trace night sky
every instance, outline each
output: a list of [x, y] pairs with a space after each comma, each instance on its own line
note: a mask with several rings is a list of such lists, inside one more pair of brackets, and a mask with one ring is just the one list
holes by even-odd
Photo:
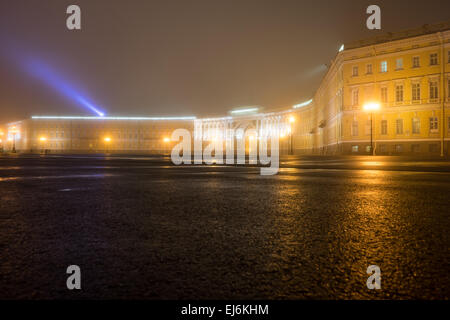
[[[109, 115], [189, 115], [204, 116], [225, 115], [229, 109], [241, 106], [259, 105], [268, 109], [290, 106], [311, 98], [318, 86], [330, 60], [334, 58], [341, 43], [379, 35], [380, 31], [368, 31], [365, 26], [367, 5], [378, 4], [382, 11], [382, 32], [395, 31], [418, 27], [424, 24], [450, 20], [450, 1], [368, 1], [328, 0], [302, 1], [272, 0], [209, 1], [95, 0], [38, 0], [0, 0], [0, 124], [34, 115], [94, 115], [87, 108], [63, 92], [78, 93]], [[80, 5], [82, 12], [82, 31], [69, 31], [66, 27], [66, 7], [71, 4]], [[30, 61], [43, 65], [52, 78], [51, 84], [31, 70]]]

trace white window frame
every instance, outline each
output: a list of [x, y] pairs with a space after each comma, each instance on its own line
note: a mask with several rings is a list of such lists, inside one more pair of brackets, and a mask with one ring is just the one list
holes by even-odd
[[382, 103], [388, 103], [388, 87], [386, 86], [382, 87], [381, 86], [380, 91], [381, 99]]
[[356, 88], [352, 89], [352, 106], [358, 106], [359, 104], [359, 88]]
[[415, 82], [411, 83], [411, 97], [413, 101], [420, 101], [421, 99], [421, 93], [420, 82]]
[[[419, 68], [420, 66], [420, 56], [413, 56], [412, 59], [412, 68]], [[417, 65], [416, 63], [417, 61]]]
[[421, 125], [420, 122], [420, 118], [416, 117], [413, 117], [412, 120], [412, 134], [420, 134]]
[[[395, 101], [396, 103], [400, 103], [404, 101], [404, 85], [402, 84], [396, 84], [395, 87]], [[401, 88], [401, 90], [398, 89]], [[399, 99], [400, 98], [402, 99]]]
[[380, 62], [380, 72], [383, 73], [387, 72], [388, 70], [388, 65], [386, 60], [384, 60]]
[[439, 98], [439, 90], [438, 81], [436, 80], [430, 80], [429, 83], [429, 98], [430, 100], [434, 100]]
[[431, 133], [435, 133], [439, 131], [438, 117], [434, 116], [429, 118], [429, 130]]
[[438, 58], [438, 54], [436, 53], [431, 53], [429, 57], [430, 57], [430, 66], [434, 66], [439, 64]]
[[402, 135], [404, 131], [403, 128], [403, 122], [404, 122], [402, 118], [398, 118], [397, 120], [396, 118], [396, 134], [398, 135]]

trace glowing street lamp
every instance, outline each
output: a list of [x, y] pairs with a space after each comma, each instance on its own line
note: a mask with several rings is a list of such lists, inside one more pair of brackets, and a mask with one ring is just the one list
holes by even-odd
[[104, 138], [105, 146], [105, 152], [108, 152], [108, 145], [111, 141], [111, 138], [110, 137], [106, 137]]
[[42, 144], [42, 149], [45, 154], [45, 143], [47, 140], [47, 138], [43, 136], [42, 135], [39, 139], [39, 140]]
[[16, 152], [15, 143], [16, 134], [20, 132], [19, 131], [16, 127], [17, 126], [13, 126], [10, 131], [10, 132], [13, 136], [12, 141], [13, 139], [13, 143], [12, 152], [14, 153]]
[[296, 119], [292, 114], [291, 116], [289, 116], [288, 120], [290, 124], [289, 128], [288, 126], [289, 142], [289, 154], [292, 155], [293, 153], [293, 141], [292, 128], [292, 124], [295, 123]]
[[363, 108], [366, 112], [370, 112], [370, 145], [371, 155], [374, 155], [373, 142], [373, 114], [374, 112], [379, 110], [380, 108], [380, 104], [375, 102], [369, 102], [364, 105]]

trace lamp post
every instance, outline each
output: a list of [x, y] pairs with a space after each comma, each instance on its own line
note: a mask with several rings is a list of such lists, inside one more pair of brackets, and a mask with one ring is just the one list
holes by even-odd
[[111, 141], [111, 138], [110, 137], [106, 137], [104, 138], [105, 146], [105, 153], [108, 153], [108, 146]]
[[1, 137], [0, 141], [1, 149], [0, 147], [0, 152], [3, 152], [4, 148], [3, 147], [3, 140], [4, 132], [2, 131], [0, 131], [0, 137]]
[[169, 143], [171, 139], [168, 137], [164, 137], [163, 140], [164, 144], [163, 145], [163, 151], [164, 155], [168, 152], [168, 148], [167, 146]]
[[16, 127], [17, 126], [13, 126], [11, 130], [10, 131], [13, 136], [13, 142], [12, 153], [16, 153], [15, 142], [16, 138], [16, 134], [19, 132]]
[[295, 119], [296, 120], [294, 116], [290, 116], [289, 119], [289, 121], [290, 125], [288, 129], [289, 137], [289, 154], [292, 155], [293, 155], [293, 139], [292, 128], [292, 124], [295, 123]]
[[376, 111], [380, 109], [380, 104], [378, 103], [372, 102], [364, 105], [363, 108], [366, 112], [370, 112], [370, 151], [372, 156], [374, 155], [373, 142], [373, 117], [374, 111]]
[[45, 143], [47, 140], [47, 138], [45, 137], [40, 137], [39, 140], [41, 142], [42, 146], [41, 149], [42, 147], [42, 153], [45, 153]]

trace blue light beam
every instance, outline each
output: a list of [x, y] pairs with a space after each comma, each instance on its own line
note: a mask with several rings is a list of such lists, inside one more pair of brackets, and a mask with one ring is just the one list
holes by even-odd
[[24, 62], [25, 71], [38, 79], [43, 80], [46, 84], [54, 89], [71, 100], [75, 100], [79, 104], [92, 111], [98, 116], [102, 117], [106, 114], [99, 109], [96, 105], [87, 98], [81, 94], [71, 86], [65, 81], [55, 72], [48, 66], [41, 62], [35, 59], [29, 59]]

